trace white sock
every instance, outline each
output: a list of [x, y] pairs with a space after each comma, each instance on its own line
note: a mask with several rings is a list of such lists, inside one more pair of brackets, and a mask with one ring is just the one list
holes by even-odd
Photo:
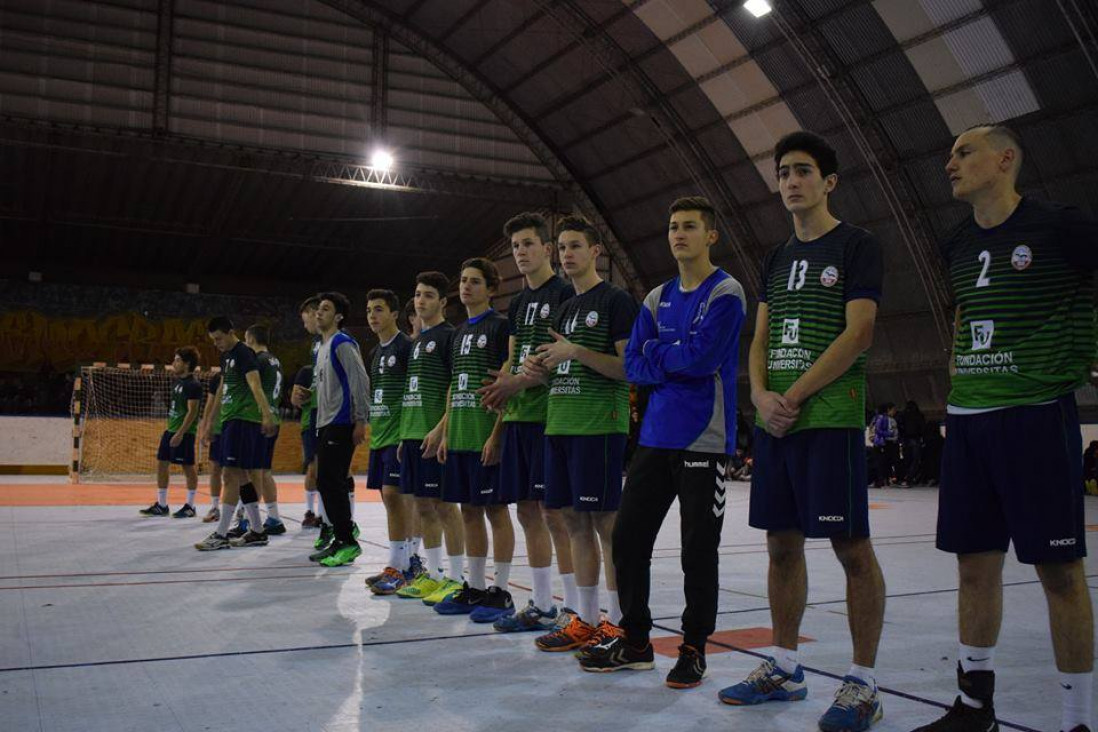
[[876, 688], [875, 668], [870, 667], [866, 667], [854, 664], [850, 668], [847, 675], [860, 679], [866, 683], [871, 688]]
[[598, 585], [589, 587], [581, 586], [577, 587], [579, 595], [579, 611], [580, 617], [583, 621], [592, 626], [597, 626], [600, 621], [600, 613], [598, 595]]
[[512, 562], [494, 562], [494, 568], [495, 574], [493, 582], [493, 586], [506, 590], [509, 580]]
[[437, 580], [441, 580], [444, 575], [442, 564], [442, 549], [441, 545], [437, 547], [425, 549], [427, 569], [433, 579]]
[[794, 674], [799, 664], [799, 654], [798, 650], [787, 649], [779, 646], [775, 646], [773, 656], [777, 666], [780, 670], [787, 674]]
[[158, 505], [163, 506], [167, 506], [167, 500], [168, 488], [162, 489], [157, 489], [157, 501]]
[[355, 513], [355, 492], [348, 492], [348, 496], [349, 500], [351, 517], [353, 521]]
[[[962, 669], [966, 673], [972, 671], [994, 671], [995, 646], [987, 647], [970, 646], [963, 644], [959, 644], [958, 656]], [[972, 708], [983, 708], [983, 702], [969, 696], [962, 691], [960, 695], [963, 704]]]
[[460, 582], [464, 579], [464, 570], [465, 558], [464, 554], [459, 554], [455, 555], [448, 555], [448, 563], [450, 570], [450, 579]]
[[608, 598], [608, 618], [615, 626], [620, 623], [622, 615], [619, 602], [619, 598], [617, 590], [607, 590]]
[[186, 504], [194, 508], [195, 502], [196, 489], [188, 489], [186, 496]]
[[258, 533], [262, 531], [262, 520], [260, 514], [258, 501], [252, 503], [244, 504], [244, 509], [250, 523], [249, 529]]
[[422, 542], [422, 536], [414, 536], [409, 539], [410, 545], [410, 556], [414, 556], [419, 554]]
[[234, 519], [234, 511], [226, 509], [221, 512], [217, 526], [216, 533], [222, 536], [226, 536]]
[[315, 509], [317, 500], [317, 492], [314, 490], [307, 490], [305, 494], [307, 511], [315, 513]]
[[210, 503], [212, 509], [220, 509], [220, 495], [217, 496], [211, 496]]
[[467, 580], [472, 589], [486, 590], [486, 569], [487, 557], [480, 557], [468, 556], [468, 563], [469, 568]]
[[281, 521], [277, 501], [276, 502], [268, 503], [266, 505], [268, 517], [277, 521]]
[[564, 606], [574, 612], [578, 611], [580, 604], [580, 599], [574, 573], [561, 573], [560, 578], [563, 584]]
[[1092, 718], [1092, 706], [1093, 702], [1092, 689], [1092, 672], [1082, 673], [1061, 673], [1060, 678], [1062, 701], [1062, 719], [1061, 728], [1067, 732], [1083, 724], [1088, 729], [1093, 729]]
[[532, 599], [536, 607], [541, 610], [548, 611], [553, 604], [551, 585], [551, 567], [532, 567], [531, 569], [533, 576], [533, 594]]
[[398, 569], [403, 570], [407, 568], [407, 560], [405, 551], [406, 547], [405, 542], [401, 541], [390, 541], [388, 566]]
[[324, 524], [329, 524], [328, 518], [324, 507], [324, 503], [322, 498], [318, 495], [318, 507], [319, 515]]

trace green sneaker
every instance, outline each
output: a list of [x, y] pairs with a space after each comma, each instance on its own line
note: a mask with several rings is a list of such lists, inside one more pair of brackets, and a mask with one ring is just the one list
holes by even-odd
[[360, 534], [360, 529], [357, 523], [352, 522], [352, 534], [355, 539], [359, 538]]
[[432, 606], [449, 598], [463, 588], [463, 583], [458, 581], [446, 578], [442, 584], [431, 594], [423, 598], [422, 601], [425, 605]]
[[334, 538], [334, 529], [331, 524], [326, 523], [322, 523], [320, 527], [320, 533], [314, 544], [314, 549], [322, 550], [328, 546]]
[[401, 598], [408, 599], [423, 599], [434, 593], [443, 585], [445, 580], [437, 580], [431, 577], [430, 572], [423, 572], [414, 581], [397, 591], [396, 595]]
[[353, 542], [334, 546], [332, 548], [332, 553], [327, 557], [320, 560], [320, 564], [329, 567], [335, 567], [353, 563], [354, 559], [362, 554], [361, 548], [357, 542]]

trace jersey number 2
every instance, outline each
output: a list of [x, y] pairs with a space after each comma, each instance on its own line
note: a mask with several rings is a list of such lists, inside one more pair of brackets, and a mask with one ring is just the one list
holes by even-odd
[[983, 264], [982, 268], [975, 285], [976, 288], [986, 287], [990, 285], [990, 280], [987, 276], [991, 261], [991, 256], [989, 251], [983, 249], [978, 256], [979, 261]]

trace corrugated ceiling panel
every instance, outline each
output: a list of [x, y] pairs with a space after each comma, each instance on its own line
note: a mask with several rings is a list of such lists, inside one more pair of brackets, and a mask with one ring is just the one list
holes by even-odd
[[712, 10], [705, 0], [651, 0], [633, 11], [662, 41], [679, 33], [686, 28], [712, 15]]
[[225, 25], [264, 30], [321, 41], [325, 40], [337, 43], [347, 43], [353, 46], [370, 39], [371, 33], [365, 26], [356, 22], [348, 22], [343, 14], [334, 15], [321, 4], [308, 0], [234, 0], [230, 3], [214, 0], [175, 0], [175, 11], [178, 17], [200, 17], [221, 20]]

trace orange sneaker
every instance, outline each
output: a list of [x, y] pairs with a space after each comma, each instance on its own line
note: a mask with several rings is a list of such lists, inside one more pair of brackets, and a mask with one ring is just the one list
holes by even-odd
[[585, 645], [595, 633], [595, 628], [583, 621], [578, 616], [574, 616], [570, 623], [562, 628], [541, 636], [534, 641], [539, 650], [550, 652], [562, 652], [574, 650]]
[[604, 617], [596, 628], [592, 635], [585, 644], [576, 650], [575, 655], [578, 659], [583, 659], [591, 649], [603, 643], [619, 637], [623, 638], [625, 634], [622, 628], [614, 624]]

